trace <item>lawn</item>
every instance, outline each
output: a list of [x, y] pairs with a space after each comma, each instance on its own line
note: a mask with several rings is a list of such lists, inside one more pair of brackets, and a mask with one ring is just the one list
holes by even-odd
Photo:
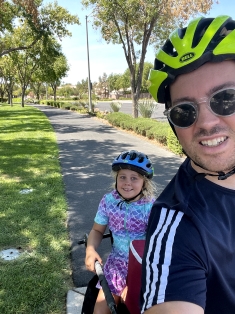
[[23, 108], [19, 105], [10, 106], [2, 103], [0, 109], [0, 247], [0, 251], [8, 249], [17, 249], [20, 254], [18, 258], [11, 260], [0, 259], [0, 314], [45, 314], [66, 313], [66, 296], [68, 289], [72, 287], [69, 251], [70, 244], [66, 222], [67, 205], [61, 171], [58, 156], [58, 148], [54, 132], [48, 120], [43, 113], [30, 105]]

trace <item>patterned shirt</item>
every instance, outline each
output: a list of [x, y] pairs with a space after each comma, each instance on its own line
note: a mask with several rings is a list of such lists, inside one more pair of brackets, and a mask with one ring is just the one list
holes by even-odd
[[153, 198], [150, 199], [142, 198], [137, 201], [128, 203], [124, 202], [117, 192], [116, 189], [110, 193], [104, 195], [99, 205], [95, 220], [96, 224], [107, 225], [112, 232], [113, 240], [113, 245], [112, 250], [104, 266], [104, 273], [112, 292], [117, 295], [120, 295], [126, 285], [126, 281], [128, 261], [130, 241], [138, 239], [145, 239], [146, 230], [151, 209], [155, 199]]

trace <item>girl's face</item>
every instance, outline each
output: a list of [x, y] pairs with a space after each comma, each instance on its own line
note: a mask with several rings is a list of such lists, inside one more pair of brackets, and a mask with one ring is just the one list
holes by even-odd
[[[144, 183], [144, 178], [138, 173], [134, 171], [127, 169], [122, 169], [118, 171], [117, 180], [117, 189], [119, 192], [123, 197], [123, 198], [128, 199], [132, 198], [140, 193], [143, 187]], [[135, 199], [137, 200], [142, 196], [140, 195]]]

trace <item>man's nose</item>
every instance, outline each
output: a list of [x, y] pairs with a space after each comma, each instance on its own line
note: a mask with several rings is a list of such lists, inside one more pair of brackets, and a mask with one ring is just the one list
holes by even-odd
[[219, 123], [220, 119], [220, 117], [214, 114], [209, 107], [209, 104], [205, 102], [200, 102], [202, 103], [198, 104], [198, 118], [196, 122], [197, 127], [205, 129], [209, 129], [213, 126]]

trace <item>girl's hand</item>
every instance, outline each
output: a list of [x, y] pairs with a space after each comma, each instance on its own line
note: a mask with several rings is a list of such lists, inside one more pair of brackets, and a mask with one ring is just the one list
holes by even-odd
[[86, 250], [86, 254], [85, 261], [86, 269], [90, 271], [95, 272], [95, 262], [97, 259], [102, 266], [102, 260], [98, 253], [96, 252], [94, 248], [90, 247], [89, 246]]

